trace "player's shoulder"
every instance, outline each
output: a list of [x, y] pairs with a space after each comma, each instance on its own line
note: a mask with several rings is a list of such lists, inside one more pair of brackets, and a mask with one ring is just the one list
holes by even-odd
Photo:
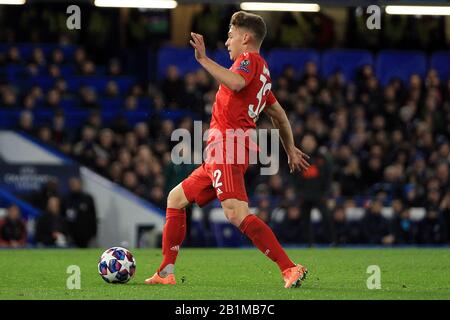
[[238, 59], [240, 67], [251, 68], [256, 66], [261, 68], [266, 67], [266, 69], [268, 65], [264, 58], [257, 52], [244, 52], [239, 55]]
[[246, 60], [244, 59], [251, 60], [256, 60], [265, 61], [263, 57], [257, 52], [250, 52], [244, 51], [246, 52], [241, 53], [239, 57], [239, 59]]

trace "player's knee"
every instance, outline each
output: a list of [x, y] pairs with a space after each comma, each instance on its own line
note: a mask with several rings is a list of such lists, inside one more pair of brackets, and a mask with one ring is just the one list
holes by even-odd
[[177, 186], [170, 191], [167, 200], [167, 206], [168, 208], [181, 209], [187, 206], [188, 202], [182, 191], [181, 187]]
[[227, 218], [230, 223], [236, 226], [239, 226], [240, 224], [240, 220], [239, 216], [236, 211], [237, 210], [230, 209], [228, 210], [224, 210], [226, 218]]
[[231, 201], [225, 200], [227, 201], [222, 202], [222, 206], [224, 211], [224, 213], [229, 222], [236, 226], [239, 226], [245, 216], [241, 211], [243, 210], [239, 210], [238, 206], [237, 206]]

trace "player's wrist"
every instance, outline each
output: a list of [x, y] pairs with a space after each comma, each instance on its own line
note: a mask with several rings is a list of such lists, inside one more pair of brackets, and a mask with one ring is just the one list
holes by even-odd
[[200, 57], [196, 60], [199, 62], [199, 63], [203, 65], [203, 64], [207, 63], [207, 62], [209, 58], [205, 55]]
[[286, 146], [286, 148], [285, 149], [287, 154], [290, 155], [295, 153], [295, 146]]

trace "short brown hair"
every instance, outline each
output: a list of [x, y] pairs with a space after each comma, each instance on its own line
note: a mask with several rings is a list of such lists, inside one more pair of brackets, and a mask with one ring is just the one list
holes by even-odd
[[266, 25], [262, 17], [258, 15], [242, 11], [238, 11], [232, 15], [230, 22], [230, 27], [233, 26], [238, 27], [245, 28], [252, 32], [259, 43], [262, 43], [266, 35], [267, 31]]

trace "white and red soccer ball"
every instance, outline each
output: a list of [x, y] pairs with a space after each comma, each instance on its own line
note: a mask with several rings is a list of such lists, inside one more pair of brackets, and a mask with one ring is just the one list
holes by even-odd
[[119, 247], [111, 247], [104, 252], [99, 259], [98, 268], [99, 273], [103, 280], [109, 283], [126, 283], [134, 276], [136, 268], [136, 262], [131, 252], [125, 248]]

